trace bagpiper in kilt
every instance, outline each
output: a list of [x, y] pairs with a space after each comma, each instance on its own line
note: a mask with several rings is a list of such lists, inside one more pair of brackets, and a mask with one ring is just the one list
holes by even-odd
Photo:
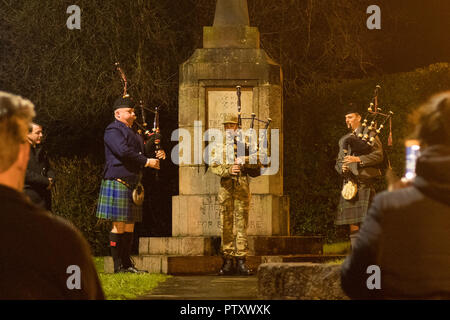
[[[335, 222], [336, 225], [350, 225], [350, 239], [353, 242], [359, 229], [359, 224], [363, 221], [372, 200], [375, 194], [374, 184], [377, 177], [381, 176], [381, 171], [379, 167], [383, 160], [383, 154], [382, 143], [378, 137], [375, 138], [375, 142], [372, 151], [367, 154], [356, 156], [348, 155], [344, 150], [344, 142], [352, 133], [348, 133], [339, 140], [339, 151], [336, 162], [335, 169], [342, 177], [346, 172], [350, 172], [356, 181], [357, 187], [357, 193], [355, 197], [349, 200], [344, 199], [341, 194]], [[361, 124], [361, 117], [358, 111], [352, 109], [346, 113], [346, 122], [349, 129], [356, 130]]]
[[143, 168], [148, 166], [159, 170], [159, 159], [148, 159], [144, 154], [144, 143], [142, 137], [133, 130], [132, 126], [136, 117], [132, 100], [127, 96], [117, 98], [113, 107], [115, 119], [105, 130], [104, 138], [106, 163], [98, 201], [96, 216], [100, 219], [106, 219], [112, 221], [113, 226], [109, 236], [111, 253], [114, 263], [114, 272], [126, 272], [139, 273], [143, 272], [136, 269], [131, 257], [134, 229], [134, 223], [142, 221], [142, 206], [134, 203], [132, 196], [133, 190], [139, 182]]

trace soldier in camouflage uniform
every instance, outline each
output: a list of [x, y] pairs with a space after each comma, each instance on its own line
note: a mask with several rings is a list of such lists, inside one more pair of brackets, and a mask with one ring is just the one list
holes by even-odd
[[[250, 164], [249, 156], [236, 157], [236, 150], [240, 142], [237, 137], [238, 120], [236, 116], [228, 115], [223, 123], [226, 131], [233, 136], [234, 143], [228, 143], [224, 149], [227, 156], [232, 155], [234, 159], [229, 158], [225, 161], [219, 157], [215, 157], [211, 164], [210, 169], [211, 172], [221, 177], [218, 199], [220, 205], [221, 225], [222, 236], [221, 243], [221, 250], [224, 262], [219, 274], [222, 275], [227, 275], [236, 273], [242, 275], [251, 275], [252, 271], [245, 264], [248, 251], [247, 229], [248, 225], [249, 206], [251, 197], [249, 187], [249, 176], [253, 177], [260, 174], [260, 166], [257, 164]], [[233, 224], [236, 230], [236, 238], [233, 233]], [[230, 152], [230, 148], [234, 149]]]

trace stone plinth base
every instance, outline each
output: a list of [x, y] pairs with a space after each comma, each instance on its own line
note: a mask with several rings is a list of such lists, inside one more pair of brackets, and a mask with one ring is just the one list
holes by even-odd
[[193, 256], [210, 256], [219, 254], [221, 237], [141, 237], [139, 240], [139, 255], [170, 255]]
[[[139, 255], [162, 255], [203, 256], [220, 255], [220, 237], [141, 237], [139, 241]], [[249, 256], [282, 255], [309, 254], [322, 254], [323, 240], [321, 236], [248, 236], [249, 252]]]
[[[133, 257], [137, 268], [142, 270], [146, 270], [151, 273], [161, 273], [173, 275], [216, 275], [222, 264], [222, 258], [219, 256], [181, 256], [159, 255], [140, 255]], [[322, 262], [339, 259], [341, 256], [337, 256], [314, 254], [305, 254], [301, 255], [277, 256], [247, 256], [247, 265], [256, 273], [260, 264], [275, 263], [282, 263], [288, 261], [307, 261]], [[111, 257], [105, 257], [104, 266], [104, 273], [113, 273], [113, 262]]]
[[[222, 259], [220, 255], [220, 237], [141, 237], [139, 245], [139, 256], [133, 257], [137, 268], [154, 273], [162, 273], [176, 275], [216, 275], [222, 264]], [[323, 239], [319, 236], [296, 236], [292, 237], [286, 236], [248, 236], [249, 254], [247, 258], [247, 265], [256, 272], [261, 264], [270, 263], [312, 262], [319, 263], [346, 258], [345, 255], [322, 255]], [[106, 273], [113, 273], [113, 263], [111, 257], [106, 257], [104, 267]]]
[[308, 254], [322, 254], [323, 250], [323, 238], [319, 236], [248, 236], [249, 250], [249, 254], [257, 256], [262, 255], [275, 255]]
[[263, 299], [321, 300], [348, 300], [348, 298], [341, 289], [340, 274], [340, 264], [291, 263], [266, 263], [260, 265], [258, 271], [258, 298]]

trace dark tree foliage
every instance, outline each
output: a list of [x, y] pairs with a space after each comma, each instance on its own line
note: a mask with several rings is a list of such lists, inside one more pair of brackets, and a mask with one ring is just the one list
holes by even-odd
[[[215, 0], [107, 0], [80, 0], [75, 2], [81, 9], [81, 30], [68, 30], [66, 26], [67, 8], [74, 1], [2, 0], [0, 6], [0, 89], [28, 97], [36, 104], [38, 116], [47, 133], [47, 147], [55, 165], [61, 167], [59, 172], [84, 172], [83, 167], [90, 163], [100, 172], [103, 165], [103, 130], [112, 119], [111, 104], [122, 91], [122, 83], [113, 65], [117, 60], [129, 78], [129, 93], [150, 107], [161, 105], [161, 127], [169, 153], [174, 145], [169, 136], [178, 125], [178, 68], [202, 43], [203, 26], [213, 25]], [[374, 1], [362, 0], [248, 0], [250, 24], [259, 28], [262, 48], [283, 67], [286, 148], [285, 181], [287, 193], [291, 196], [291, 212], [293, 232], [298, 234], [335, 232], [329, 222], [336, 195], [336, 177], [329, 171], [333, 161], [336, 135], [324, 130], [317, 132], [316, 122], [341, 131], [340, 106], [350, 98], [363, 102], [369, 97], [375, 81], [362, 82], [357, 89], [337, 87], [336, 81], [378, 77], [385, 73], [402, 72], [434, 63], [448, 61], [450, 46], [445, 34], [450, 28], [450, 1], [424, 0], [376, 0], [382, 11], [382, 30], [368, 30], [366, 26], [366, 9]], [[164, 225], [165, 233], [170, 234], [171, 196], [178, 193], [178, 169], [166, 160], [163, 177], [167, 183], [148, 221], [150, 233], [154, 233], [158, 224]], [[74, 175], [67, 173], [60, 180], [59, 195], [75, 185], [80, 185], [73, 201], [85, 201], [84, 206], [69, 205], [67, 197], [55, 197], [64, 216], [79, 216], [95, 207], [96, 193], [90, 186], [87, 198], [83, 192], [83, 182], [98, 183], [93, 179], [81, 178], [76, 181]], [[321, 180], [327, 185], [319, 191], [310, 190], [310, 196], [291, 193], [290, 189], [313, 184]], [[393, 94], [391, 102], [402, 106], [416, 101]], [[305, 160], [318, 148], [324, 149], [314, 161]], [[328, 98], [327, 103], [316, 107], [316, 95]], [[435, 91], [417, 84], [424, 93]], [[289, 149], [293, 141], [301, 148]], [[308, 214], [316, 218], [306, 221]], [[331, 232], [324, 232], [324, 224]], [[437, 85], [430, 79], [429, 86]], [[92, 228], [80, 226], [84, 231]], [[407, 93], [402, 86], [399, 91]]]
[[[102, 142], [102, 129], [112, 118], [110, 104], [121, 91], [121, 83], [113, 65], [119, 60], [129, 79], [131, 94], [152, 106], [161, 104], [163, 108], [162, 120], [169, 133], [177, 126], [178, 66], [202, 45], [202, 27], [213, 24], [215, 0], [93, 1], [80, 0], [77, 4], [82, 10], [81, 30], [66, 29], [67, 9], [71, 1], [5, 0], [0, 3], [0, 20], [1, 70], [0, 88], [31, 98], [37, 106], [40, 120], [47, 128], [50, 147], [54, 155], [91, 154]], [[450, 55], [450, 44], [442, 34], [450, 27], [450, 3], [433, 0], [424, 5], [423, 1], [377, 1], [382, 11], [382, 29], [373, 31], [366, 28], [366, 8], [373, 2], [364, 0], [340, 0], [336, 1], [314, 0], [248, 0], [251, 25], [259, 27], [261, 35], [261, 47], [283, 67], [285, 96], [296, 95], [303, 86], [339, 79], [351, 79], [372, 76], [383, 72], [406, 71], [435, 62], [446, 61]]]

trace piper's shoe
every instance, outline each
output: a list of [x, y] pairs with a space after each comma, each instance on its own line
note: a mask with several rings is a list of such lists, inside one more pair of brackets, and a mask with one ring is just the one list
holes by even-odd
[[235, 273], [235, 268], [233, 264], [233, 259], [231, 258], [224, 258], [224, 261], [222, 266], [219, 272], [219, 275], [231, 275]]
[[239, 275], [248, 276], [253, 275], [253, 271], [249, 268], [247, 266], [245, 263], [245, 258], [237, 258], [237, 274]]

